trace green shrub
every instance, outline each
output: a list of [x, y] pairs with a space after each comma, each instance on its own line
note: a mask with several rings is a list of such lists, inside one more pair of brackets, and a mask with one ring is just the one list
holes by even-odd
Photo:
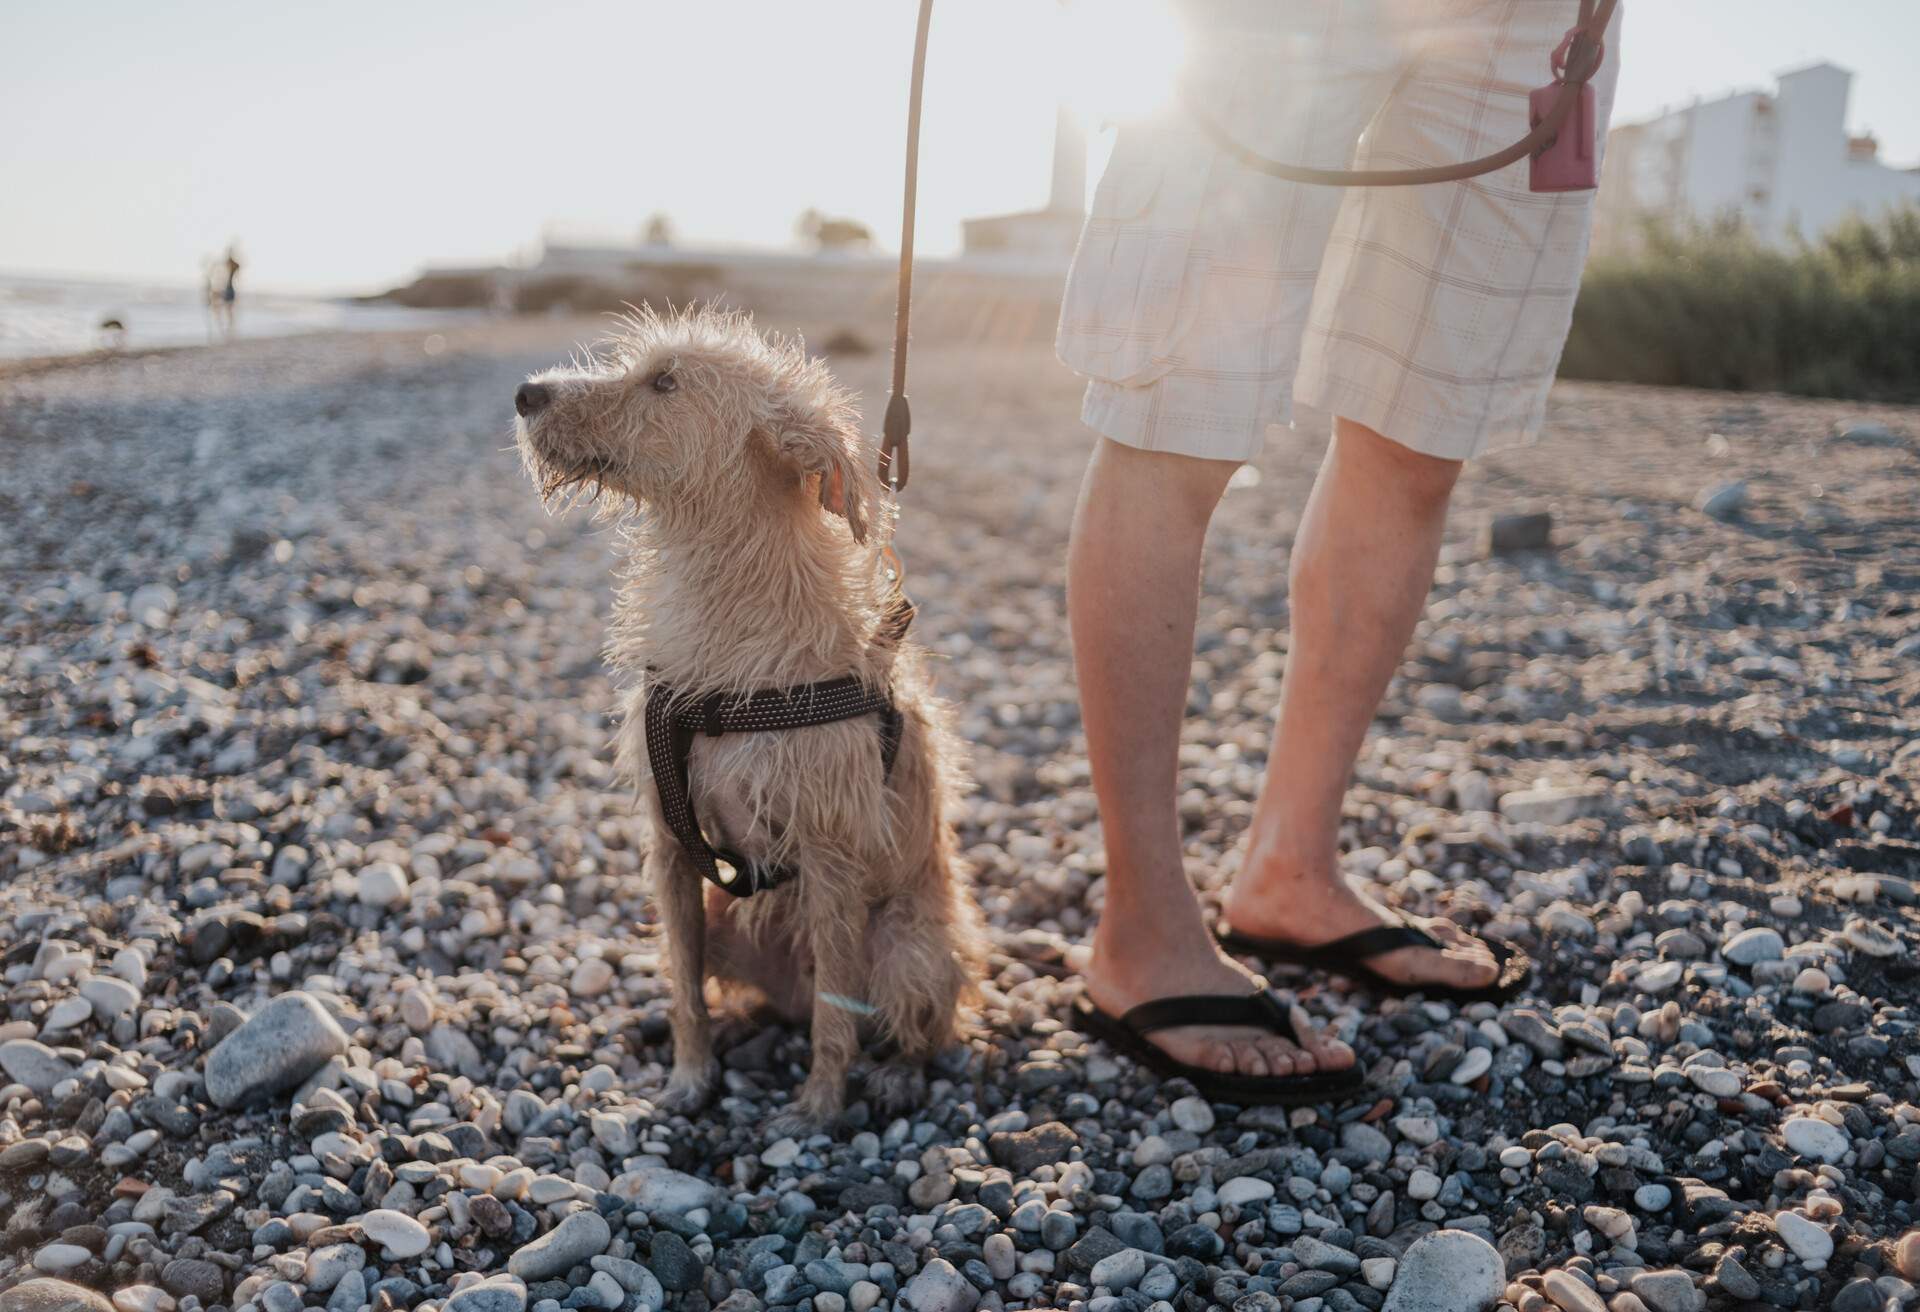
[[1875, 221], [1849, 220], [1815, 241], [1797, 240], [1785, 247], [1768, 246], [1736, 222], [1648, 226], [1632, 254], [1595, 257], [1585, 274], [1560, 372], [1566, 377], [1867, 399], [1920, 400], [1920, 207], [1909, 207]]

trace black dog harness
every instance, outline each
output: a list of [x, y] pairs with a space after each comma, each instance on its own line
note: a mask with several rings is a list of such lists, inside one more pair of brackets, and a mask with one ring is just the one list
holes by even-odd
[[[746, 897], [789, 881], [797, 871], [758, 863], [731, 849], [714, 846], [704, 834], [690, 792], [690, 749], [698, 733], [714, 738], [729, 733], [758, 733], [821, 725], [871, 714], [879, 716], [883, 777], [890, 777], [901, 739], [902, 718], [893, 701], [890, 687], [875, 689], [854, 675], [794, 686], [734, 695], [719, 693], [689, 698], [663, 683], [652, 683], [645, 698], [644, 721], [648, 758], [667, 827], [706, 880], [736, 897]], [[898, 593], [875, 633], [874, 645], [896, 646], [912, 623], [916, 611], [904, 593]]]

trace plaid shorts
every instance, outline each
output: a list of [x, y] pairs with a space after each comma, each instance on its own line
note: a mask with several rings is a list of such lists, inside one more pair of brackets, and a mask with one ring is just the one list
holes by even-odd
[[[1416, 451], [1455, 460], [1535, 437], [1568, 328], [1590, 233], [1593, 192], [1532, 194], [1525, 160], [1469, 181], [1413, 187], [1340, 189], [1290, 183], [1258, 173], [1221, 154], [1177, 106], [1119, 130], [1068, 276], [1056, 346], [1062, 362], [1090, 379], [1082, 417], [1097, 432], [1131, 446], [1231, 461], [1255, 456], [1269, 424], [1289, 421], [1294, 400], [1362, 423]], [[1195, 81], [1216, 116], [1246, 146], [1268, 157], [1316, 167], [1396, 168], [1445, 164], [1494, 152], [1527, 133], [1528, 92], [1549, 80], [1548, 56], [1576, 17], [1577, 0], [1191, 0], [1185, 7]], [[1616, 77], [1620, 13], [1616, 12], [1595, 86], [1597, 119], [1603, 133]]]

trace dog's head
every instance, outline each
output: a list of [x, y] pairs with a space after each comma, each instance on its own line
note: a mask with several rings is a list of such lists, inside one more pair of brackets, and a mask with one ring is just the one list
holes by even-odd
[[515, 394], [517, 440], [530, 472], [548, 500], [575, 490], [629, 497], [671, 528], [711, 532], [753, 514], [821, 515], [821, 507], [844, 518], [856, 542], [865, 542], [869, 515], [880, 490], [859, 427], [854, 398], [795, 343], [755, 332], [747, 315], [702, 309], [668, 315], [636, 312], [584, 362], [546, 370], [531, 377]]

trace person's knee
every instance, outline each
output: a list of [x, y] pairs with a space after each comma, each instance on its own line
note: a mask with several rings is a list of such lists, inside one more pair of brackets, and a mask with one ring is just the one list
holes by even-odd
[[1139, 449], [1102, 437], [1093, 453], [1089, 484], [1101, 495], [1120, 497], [1132, 504], [1137, 497], [1204, 529], [1239, 463]]
[[1465, 462], [1436, 457], [1411, 449], [1365, 425], [1343, 418], [1335, 419], [1335, 439], [1340, 460], [1355, 462], [1366, 469], [1370, 484], [1397, 492], [1415, 505], [1444, 510]]

